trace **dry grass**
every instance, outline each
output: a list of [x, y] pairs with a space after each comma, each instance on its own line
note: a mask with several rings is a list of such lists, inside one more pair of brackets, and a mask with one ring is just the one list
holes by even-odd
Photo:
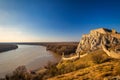
[[[118, 76], [120, 75], [120, 60], [113, 59], [109, 57], [102, 51], [99, 50], [94, 52], [90, 54], [89, 54], [86, 56], [78, 60], [71, 62], [73, 61], [65, 61], [61, 63], [56, 67], [61, 68], [62, 65], [69, 66], [69, 64], [73, 64], [75, 65], [74, 67], [80, 66], [84, 66], [77, 69], [76, 70], [69, 73], [64, 74], [60, 75], [57, 76], [49, 79], [47, 80], [111, 80], [113, 77]], [[92, 58], [90, 57], [94, 55], [93, 54], [96, 54], [97, 58], [98, 56], [98, 55], [103, 57], [100, 59], [104, 60], [98, 64], [94, 62]]]

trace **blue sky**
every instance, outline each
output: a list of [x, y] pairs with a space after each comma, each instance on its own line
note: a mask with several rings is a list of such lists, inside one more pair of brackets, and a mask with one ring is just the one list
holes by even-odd
[[92, 29], [94, 29], [104, 27], [104, 28], [115, 29], [119, 32], [120, 32], [120, 0], [0, 0], [0, 36], [2, 36], [0, 39], [1, 42], [33, 42], [37, 41], [37, 42], [65, 41], [79, 41], [80, 38], [82, 34], [90, 33], [88, 32]]

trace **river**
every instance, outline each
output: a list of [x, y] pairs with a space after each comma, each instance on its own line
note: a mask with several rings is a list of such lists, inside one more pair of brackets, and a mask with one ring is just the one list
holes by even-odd
[[46, 51], [46, 47], [33, 45], [18, 45], [18, 49], [13, 50], [5, 52], [0, 53], [0, 77], [4, 77], [5, 75], [10, 73], [14, 70], [19, 66], [24, 65], [28, 68], [26, 69], [33, 70], [34, 70], [44, 66], [49, 62], [58, 62], [60, 60], [60, 56], [56, 54], [49, 51]]

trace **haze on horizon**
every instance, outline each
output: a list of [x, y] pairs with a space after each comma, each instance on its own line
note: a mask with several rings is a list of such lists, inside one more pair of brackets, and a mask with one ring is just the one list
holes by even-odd
[[112, 29], [116, 29], [119, 33], [120, 31], [120, 1], [118, 0], [0, 0], [0, 42], [51, 42], [58, 41], [56, 42], [65, 41], [79, 41], [80, 38], [82, 34], [88, 33], [91, 29], [101, 28], [102, 27]]

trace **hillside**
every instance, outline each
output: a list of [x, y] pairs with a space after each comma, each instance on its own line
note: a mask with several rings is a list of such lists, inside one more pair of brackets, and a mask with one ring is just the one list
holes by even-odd
[[65, 61], [61, 63], [59, 63], [57, 67], [60, 69], [61, 67], [62, 69], [64, 65], [64, 71], [69, 71], [64, 73], [66, 74], [59, 75], [48, 79], [49, 80], [105, 80], [103, 79], [108, 80], [113, 80], [113, 78], [117, 78], [120, 79], [120, 67], [119, 69], [120, 64], [120, 60], [117, 60], [109, 57], [105, 54], [106, 53], [100, 50], [93, 52], [82, 58], [78, 60], [74, 61]]
[[64, 61], [60, 62], [57, 66], [58, 69], [61, 70], [63, 69], [64, 70], [62, 75], [59, 75], [49, 79], [47, 80], [89, 80], [87, 79], [94, 80], [107, 80], [120, 79], [120, 67], [119, 69], [120, 63], [120, 57], [119, 59], [120, 53], [120, 35], [117, 31], [103, 28], [101, 28], [99, 29], [91, 30], [89, 34], [83, 35], [80, 41], [76, 51], [77, 55], [79, 53], [80, 55], [88, 53], [87, 54], [87, 56], [85, 56], [76, 60]]

